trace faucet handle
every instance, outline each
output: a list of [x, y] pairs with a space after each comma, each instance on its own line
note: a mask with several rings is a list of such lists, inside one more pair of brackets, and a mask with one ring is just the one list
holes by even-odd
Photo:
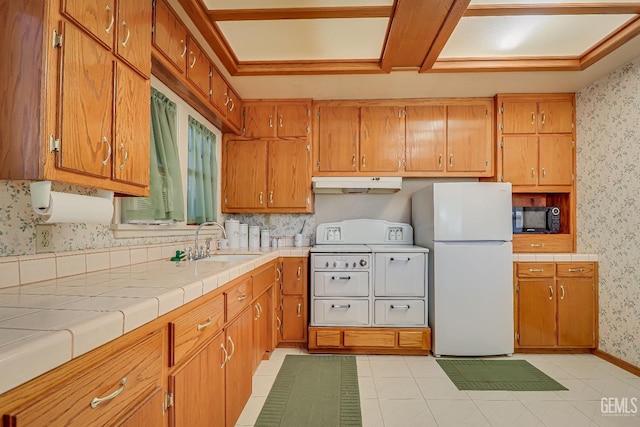
[[194, 259], [193, 255], [193, 251], [192, 247], [189, 247], [184, 250], [188, 253], [188, 260], [191, 261]]

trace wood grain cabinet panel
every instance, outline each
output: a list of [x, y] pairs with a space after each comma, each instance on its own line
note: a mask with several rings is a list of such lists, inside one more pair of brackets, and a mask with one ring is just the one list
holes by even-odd
[[530, 347], [555, 346], [556, 340], [556, 315], [555, 284], [553, 278], [547, 279], [531, 279], [518, 281], [519, 289], [519, 319], [518, 323], [519, 339], [518, 343], [520, 347]]
[[188, 39], [187, 78], [195, 87], [203, 97], [209, 100], [212, 94], [211, 81], [211, 65], [210, 61], [206, 55], [202, 50], [193, 37], [189, 36]]
[[243, 209], [262, 209], [266, 207], [267, 199], [266, 179], [267, 167], [267, 142], [263, 140], [230, 140], [226, 142], [224, 155], [225, 171], [223, 175], [224, 210]]
[[165, 417], [162, 410], [164, 402], [164, 391], [161, 387], [157, 387], [145, 398], [120, 420], [114, 426], [121, 427], [157, 426], [163, 426]]
[[289, 342], [305, 343], [307, 339], [308, 314], [307, 305], [308, 296], [307, 292], [308, 284], [308, 258], [283, 258], [282, 265], [282, 341]]
[[540, 154], [538, 180], [538, 185], [572, 185], [573, 181], [573, 140], [572, 136], [541, 136], [539, 139], [539, 150]]
[[183, 74], [186, 68], [187, 46], [187, 30], [171, 9], [165, 0], [156, 0], [154, 12], [154, 21], [153, 44], [176, 68], [178, 73]]
[[310, 157], [309, 146], [306, 140], [273, 140], [268, 142], [268, 181], [267, 185], [268, 193], [267, 207], [272, 208], [300, 208], [301, 210], [310, 209], [310, 180], [309, 176], [310, 166]]
[[244, 120], [243, 135], [247, 137], [271, 137], [275, 136], [276, 109], [275, 105], [259, 103], [257, 104], [244, 105]]
[[445, 170], [446, 122], [446, 108], [443, 104], [433, 106], [406, 106], [406, 142], [405, 151], [406, 171], [415, 172], [441, 172]]
[[557, 282], [558, 302], [558, 345], [572, 347], [595, 347], [595, 286], [593, 278], [558, 278]]
[[253, 318], [251, 309], [247, 309], [226, 328], [226, 346], [229, 356], [225, 368], [225, 426], [230, 427], [234, 426], [251, 394], [252, 390], [252, 365], [254, 357], [253, 344]]
[[258, 101], [260, 102], [245, 102], [243, 105], [243, 114], [244, 120], [243, 135], [247, 137], [262, 137], [269, 138], [276, 137], [280, 138], [297, 137], [306, 137], [309, 130], [310, 103], [306, 102], [302, 103], [277, 103]]
[[148, 1], [125, 1], [121, 0], [117, 2], [118, 6], [118, 13], [115, 51], [119, 57], [147, 78], [150, 77], [151, 69], [151, 49], [152, 37], [150, 29], [152, 22], [152, 2]]
[[227, 106], [227, 117], [230, 122], [239, 129], [241, 127], [242, 117], [242, 102], [239, 97], [234, 91], [231, 87], [227, 87], [227, 91], [226, 91], [228, 99]]
[[482, 175], [491, 171], [491, 157], [492, 153], [490, 141], [492, 128], [490, 110], [490, 105], [447, 105], [447, 172], [477, 172]]
[[106, 48], [111, 49], [116, 31], [116, 27], [117, 13], [115, 0], [64, 0], [62, 3], [62, 12], [75, 23], [83, 28], [103, 44]]
[[252, 297], [252, 278], [248, 277], [229, 289], [224, 293], [226, 306], [226, 320], [229, 321], [233, 319], [236, 315], [251, 305]]
[[503, 181], [510, 182], [514, 185], [537, 185], [538, 175], [538, 138], [534, 136], [505, 136], [503, 139], [503, 160], [505, 167], [503, 173]]
[[257, 298], [253, 305], [253, 347], [254, 351], [253, 366], [253, 372], [255, 372], [260, 363], [266, 355], [273, 350], [271, 345], [272, 341], [272, 318], [273, 314], [271, 292], [267, 291]]
[[304, 103], [302, 104], [278, 104], [276, 112], [276, 135], [281, 138], [290, 137], [305, 137], [309, 134], [310, 128], [310, 107], [309, 103]]
[[322, 106], [317, 109], [318, 134], [317, 150], [318, 162], [316, 169], [321, 172], [354, 172], [358, 170], [360, 155], [360, 108], [355, 106]]
[[403, 109], [398, 107], [376, 106], [372, 107], [360, 107], [360, 153], [359, 166], [361, 172], [399, 172], [401, 165], [402, 153], [404, 152], [405, 136], [404, 128], [405, 124]]
[[502, 134], [535, 134], [537, 129], [538, 113], [537, 103], [532, 101], [505, 100], [501, 103], [502, 117]]
[[574, 129], [574, 119], [573, 114], [574, 110], [572, 101], [568, 100], [556, 100], [558, 101], [539, 102], [538, 105], [539, 125], [538, 129], [539, 133], [548, 134], [564, 133], [571, 134]]

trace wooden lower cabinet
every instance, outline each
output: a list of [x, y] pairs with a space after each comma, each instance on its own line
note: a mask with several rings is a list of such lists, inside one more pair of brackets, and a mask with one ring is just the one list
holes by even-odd
[[164, 413], [159, 409], [163, 407], [164, 399], [164, 391], [161, 387], [157, 387], [150, 393], [148, 397], [141, 402], [136, 406], [118, 422], [114, 425], [121, 427], [160, 426], [164, 424]]
[[524, 349], [531, 348], [556, 348], [560, 349], [583, 348], [597, 348], [598, 339], [597, 322], [597, 263], [593, 262], [517, 262], [515, 266], [515, 314], [516, 348]]
[[308, 348], [310, 353], [322, 353], [326, 352], [335, 353], [366, 354], [405, 354], [428, 355], [431, 348], [431, 328], [354, 328], [308, 327], [309, 344]]
[[293, 344], [305, 344], [307, 340], [308, 310], [307, 308], [308, 268], [308, 259], [300, 257], [293, 257], [291, 258], [284, 258], [282, 262], [282, 278], [281, 285], [282, 293], [280, 302], [281, 304], [281, 323], [280, 327], [281, 341]]
[[283, 312], [282, 341], [295, 341], [300, 342], [305, 340], [306, 324], [306, 320], [303, 316], [305, 302], [303, 296], [291, 295], [293, 296], [285, 295], [282, 297], [283, 305]]
[[251, 394], [252, 390], [252, 365], [254, 356], [253, 349], [253, 337], [252, 333], [253, 319], [251, 309], [246, 309], [241, 315], [226, 328], [226, 345], [228, 354], [228, 358], [225, 369], [226, 424], [227, 427], [234, 426]]
[[226, 350], [224, 346], [226, 337], [224, 332], [220, 332], [214, 339], [169, 377], [169, 386], [173, 396], [174, 403], [170, 410], [170, 425], [176, 427], [225, 426], [225, 374]]
[[272, 338], [272, 326], [273, 322], [272, 304], [272, 300], [271, 287], [270, 289], [257, 298], [253, 305], [253, 345], [254, 349], [253, 372], [255, 372], [261, 361], [268, 356], [273, 349]]

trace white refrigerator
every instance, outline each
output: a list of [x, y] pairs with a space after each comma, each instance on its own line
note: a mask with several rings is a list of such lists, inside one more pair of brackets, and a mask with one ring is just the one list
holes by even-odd
[[511, 183], [457, 182], [453, 183], [434, 183], [412, 195], [412, 221], [415, 244], [429, 248], [429, 324], [432, 329], [432, 351], [435, 356], [470, 356], [511, 355], [514, 349], [512, 228]]

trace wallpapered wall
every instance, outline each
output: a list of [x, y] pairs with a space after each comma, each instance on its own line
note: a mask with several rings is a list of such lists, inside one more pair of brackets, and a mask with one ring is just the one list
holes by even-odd
[[638, 262], [640, 255], [640, 170], [638, 164], [640, 155], [640, 57], [597, 81], [577, 93], [577, 202], [578, 252], [599, 254], [600, 349], [636, 366], [640, 366], [640, 269]]

